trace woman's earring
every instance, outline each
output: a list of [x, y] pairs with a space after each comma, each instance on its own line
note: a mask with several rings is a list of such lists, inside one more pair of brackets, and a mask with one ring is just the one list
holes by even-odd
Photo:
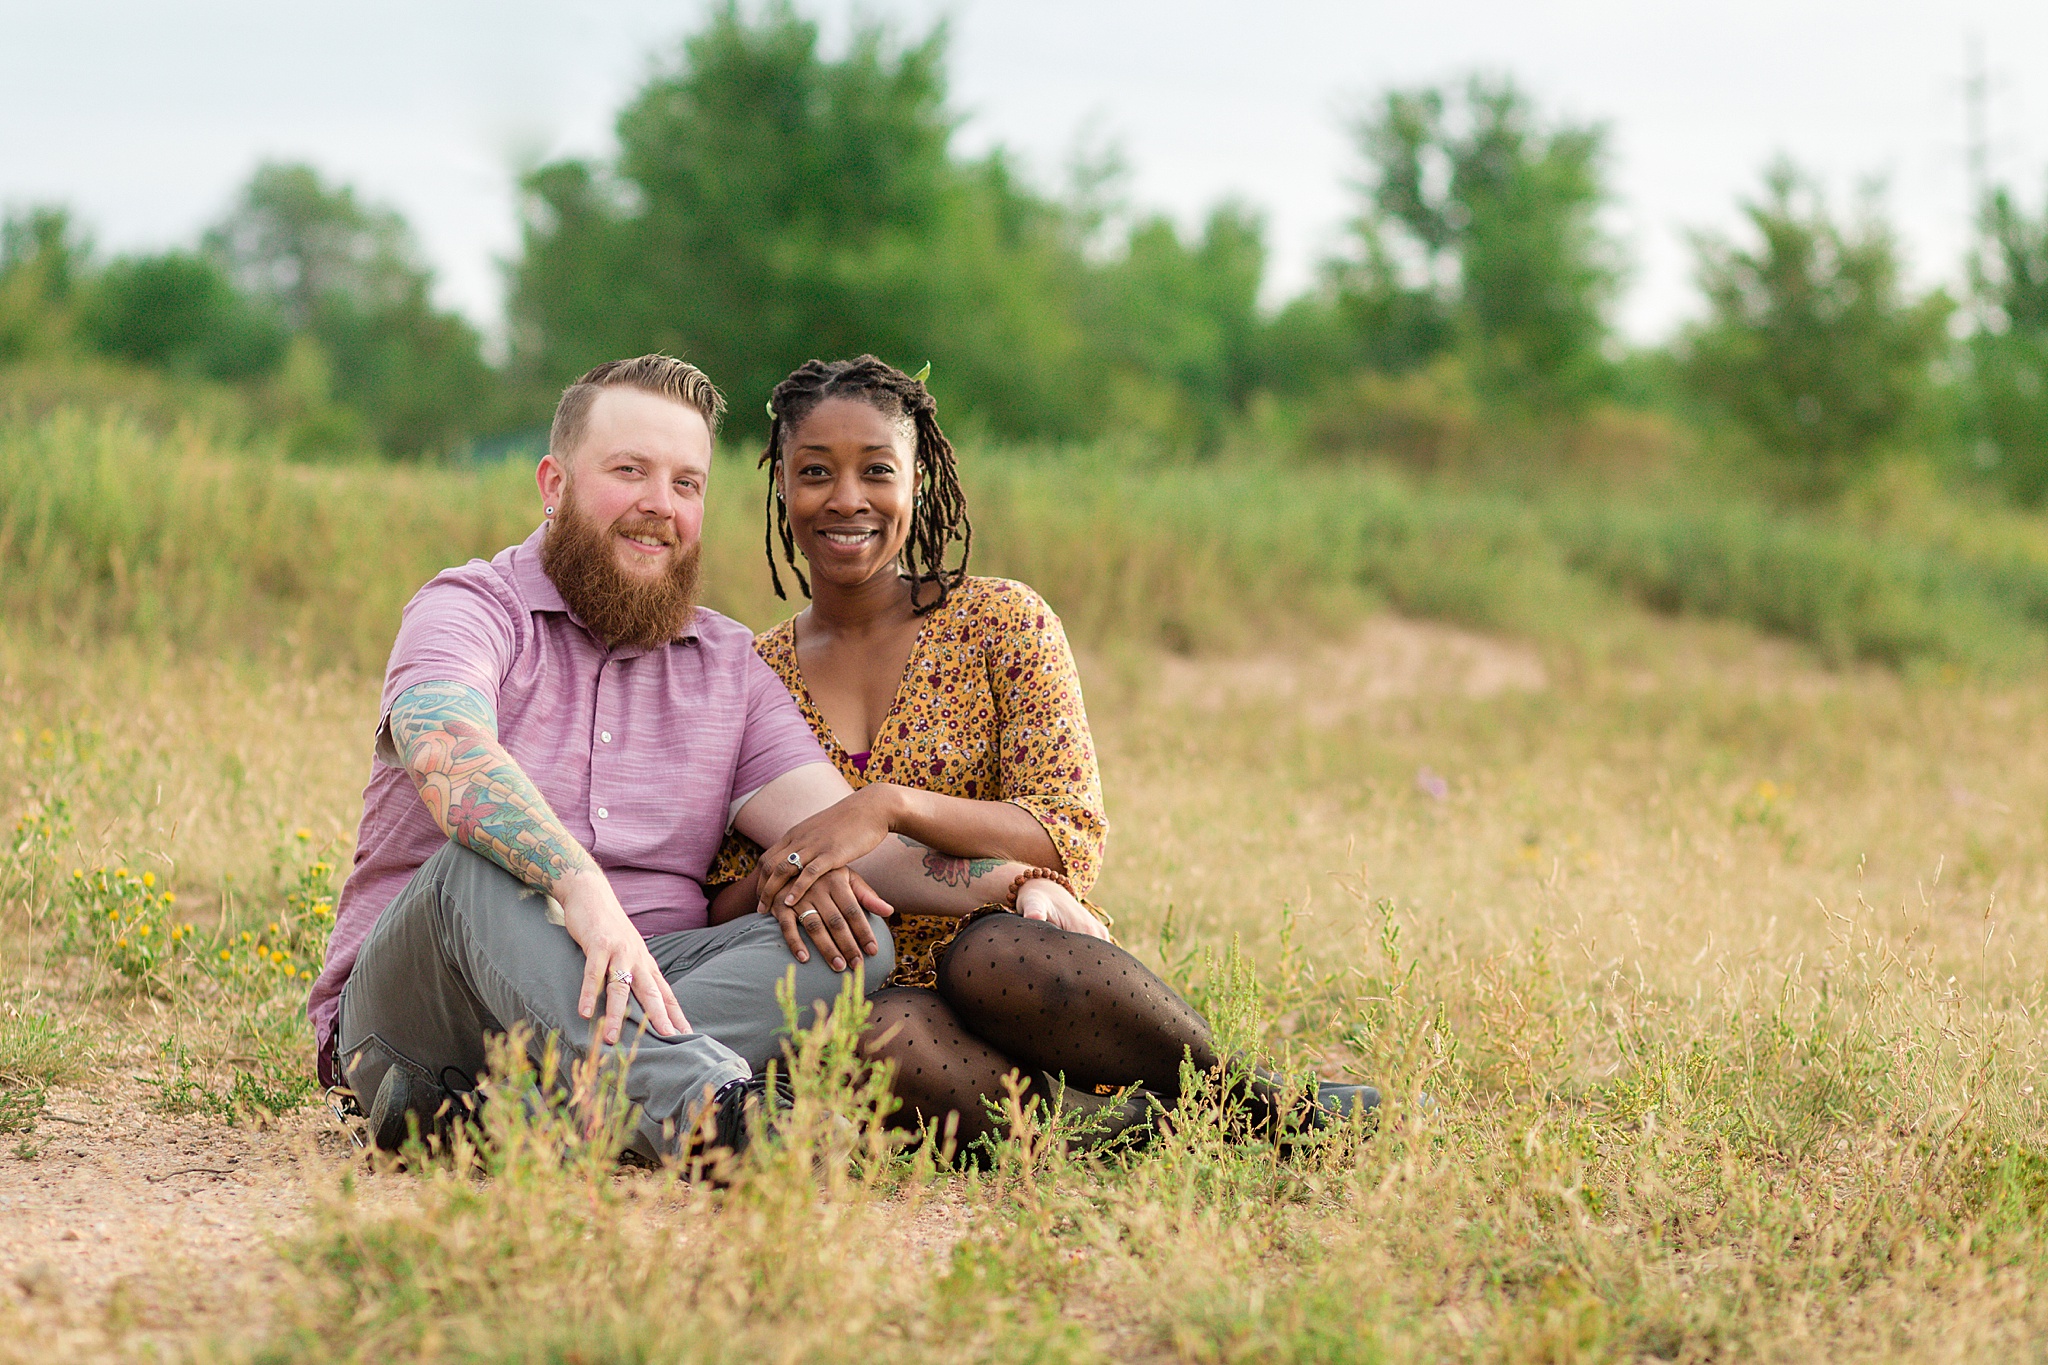
[[549, 517], [553, 516], [555, 511], [554, 507], [550, 505], [545, 507], [545, 515]]

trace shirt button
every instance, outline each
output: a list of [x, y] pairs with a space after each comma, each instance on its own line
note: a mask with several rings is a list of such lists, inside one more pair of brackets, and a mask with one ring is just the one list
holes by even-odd
[[601, 807], [596, 811], [598, 818], [603, 819], [608, 819], [608, 809]]
[[610, 743], [612, 739], [611, 731], [601, 731], [600, 738], [603, 743]]

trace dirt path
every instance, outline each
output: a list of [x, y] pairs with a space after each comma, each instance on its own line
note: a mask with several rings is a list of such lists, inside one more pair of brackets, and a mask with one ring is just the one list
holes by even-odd
[[[0, 1277], [32, 1337], [84, 1347], [107, 1345], [104, 1328], [160, 1329], [248, 1287], [274, 1266], [273, 1239], [300, 1226], [315, 1175], [345, 1154], [347, 1139], [321, 1109], [310, 1107], [263, 1131], [233, 1127], [211, 1117], [170, 1118], [132, 1100], [76, 1087], [54, 1092], [33, 1133], [0, 1160]], [[179, 1283], [175, 1302], [142, 1287]]]

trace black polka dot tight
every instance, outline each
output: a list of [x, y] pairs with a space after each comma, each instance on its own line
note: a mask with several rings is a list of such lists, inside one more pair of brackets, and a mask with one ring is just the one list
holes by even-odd
[[1062, 1075], [1075, 1087], [1142, 1085], [1169, 1102], [1178, 1097], [1180, 1069], [1184, 1054], [1205, 1072], [1219, 1064], [1210, 1029], [1198, 1013], [1132, 955], [1113, 944], [1015, 915], [988, 915], [967, 926], [945, 950], [937, 966], [937, 992], [969, 1033], [1027, 1070]]
[[[900, 1126], [951, 1125], [956, 1150], [967, 1154], [982, 1137], [998, 1134], [983, 1100], [1004, 1101], [1004, 1079], [1015, 1070], [1030, 1083], [1026, 1098], [1051, 1096], [1055, 1076], [1068, 1083], [1059, 1100], [1064, 1109], [1103, 1108], [1104, 1133], [1116, 1132], [1150, 1114], [1150, 1101], [1128, 1100], [1114, 1109], [1091, 1093], [1095, 1087], [1142, 1087], [1170, 1108], [1179, 1098], [1183, 1057], [1206, 1073], [1222, 1066], [1208, 1025], [1192, 1007], [1132, 955], [1115, 945], [1015, 915], [988, 915], [964, 928], [938, 959], [936, 990], [889, 987], [870, 997], [871, 1018], [861, 1046], [868, 1059], [894, 1063], [893, 1093], [904, 1103], [893, 1121]], [[1238, 1072], [1233, 1086], [1249, 1117], [1262, 1126], [1276, 1119], [1282, 1092], [1280, 1079], [1266, 1072]]]
[[1018, 1065], [967, 1031], [948, 1004], [933, 990], [890, 986], [869, 997], [870, 1021], [862, 1039], [862, 1053], [869, 1061], [893, 1063], [892, 1091], [903, 1104], [891, 1121], [894, 1126], [916, 1128], [936, 1123], [944, 1136], [950, 1114], [956, 1151], [965, 1151], [997, 1127], [988, 1118], [981, 1096], [1001, 1100], [1006, 1094], [1003, 1081]]

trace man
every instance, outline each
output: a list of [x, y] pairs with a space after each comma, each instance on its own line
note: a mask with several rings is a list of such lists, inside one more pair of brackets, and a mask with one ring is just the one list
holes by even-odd
[[772, 911], [707, 929], [704, 877], [729, 823], [765, 847], [849, 793], [779, 681], [754, 653], [747, 628], [695, 604], [701, 526], [721, 397], [700, 370], [662, 355], [599, 365], [563, 394], [536, 477], [547, 520], [522, 544], [436, 576], [409, 604], [390, 659], [353, 870], [342, 892], [326, 961], [309, 999], [324, 1083], [346, 1080], [367, 1109], [373, 1138], [390, 1148], [481, 1071], [486, 1036], [525, 1023], [536, 1055], [554, 1038], [570, 1060], [596, 1049], [625, 1070], [624, 1092], [636, 1111], [630, 1147], [645, 1156], [674, 1155], [708, 1103], [722, 1139], [736, 1143], [784, 1024], [773, 985], [793, 968], [799, 1006], [819, 1010], [838, 995], [837, 972], [862, 965], [876, 988], [891, 970], [890, 902], [927, 913], [959, 913], [1002, 898], [1025, 868], [1006, 862], [960, 886], [929, 875], [922, 847], [896, 838], [818, 879], [796, 866], [772, 879]]

